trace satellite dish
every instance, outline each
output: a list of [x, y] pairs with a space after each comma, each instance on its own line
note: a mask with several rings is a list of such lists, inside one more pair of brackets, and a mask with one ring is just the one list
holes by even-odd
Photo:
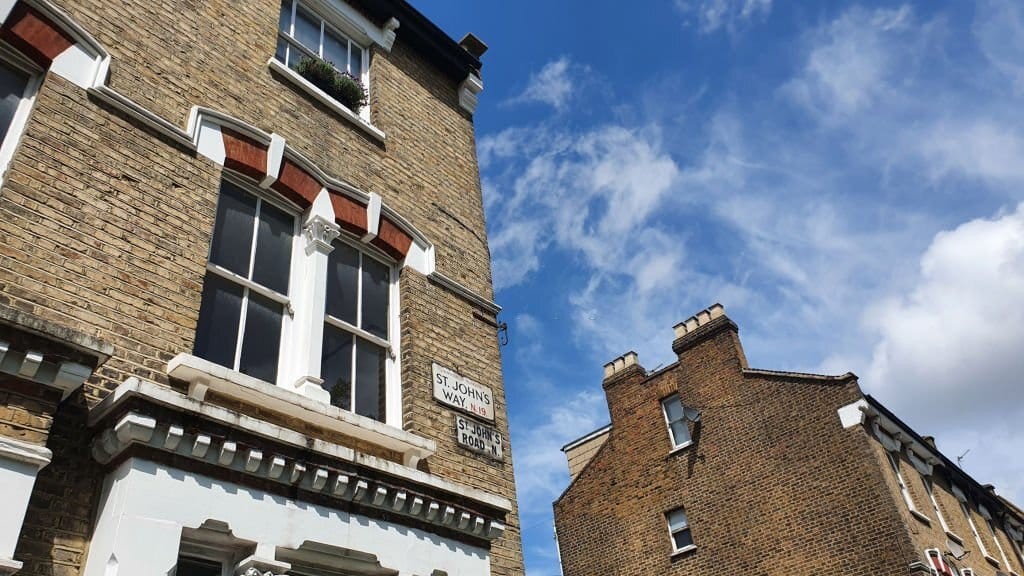
[[954, 558], [959, 559], [963, 558], [965, 552], [962, 545], [951, 538], [947, 538], [947, 547]]
[[684, 408], [684, 418], [691, 421], [695, 423], [700, 421], [701, 415], [700, 411], [694, 408]]

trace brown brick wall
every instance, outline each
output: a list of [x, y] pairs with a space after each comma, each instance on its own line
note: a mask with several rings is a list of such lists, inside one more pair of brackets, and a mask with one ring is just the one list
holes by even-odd
[[0, 435], [17, 440], [41, 446], [45, 446], [53, 420], [53, 416], [60, 398], [59, 392], [41, 389], [39, 385], [4, 374], [0, 374]]
[[[131, 375], [167, 384], [165, 365], [175, 354], [191, 351], [221, 171], [213, 162], [171, 144], [52, 73], [46, 77], [0, 191], [0, 302], [112, 343], [116, 352], [69, 402], [83, 411]], [[183, 128], [191, 105], [208, 106], [281, 136], [326, 172], [364, 190], [379, 193], [385, 202], [435, 242], [438, 270], [486, 297], [493, 296], [472, 120], [457, 105], [457, 84], [403, 44], [401, 30], [391, 54], [374, 49], [371, 70], [372, 123], [388, 135], [383, 146], [269, 72], [265, 62], [275, 53], [278, 0], [193, 2], [124, 3], [107, 0], [69, 0], [56, 3], [112, 53], [110, 86]], [[438, 440], [438, 454], [422, 464], [433, 473], [515, 499], [510, 448], [503, 463], [494, 463], [455, 446], [451, 411], [441, 408], [431, 397], [430, 362], [441, 362], [492, 388], [498, 400], [497, 425], [508, 439], [499, 352], [493, 327], [474, 318], [469, 304], [407, 269], [401, 279], [403, 396], [407, 429]], [[88, 512], [72, 521], [52, 512], [53, 503], [89, 507], [95, 503], [89, 488], [101, 482], [81, 445], [74, 459], [62, 458], [81, 437], [85, 418], [69, 408], [65, 422], [59, 412], [49, 445], [55, 461], [43, 471], [26, 520], [36, 535], [26, 534], [15, 557], [26, 560], [25, 575], [72, 573], [78, 562], [90, 529]], [[522, 574], [517, 513], [512, 513], [507, 534], [493, 546], [492, 574]], [[59, 547], [39, 544], [58, 538], [74, 550], [70, 558]]]
[[[1006, 573], [1011, 570], [1017, 574], [1024, 574], [1024, 569], [1015, 553], [1000, 521], [995, 522], [996, 532], [1010, 565], [1004, 566], [986, 522], [977, 509], [978, 498], [970, 497], [969, 513], [990, 557], [1000, 562], [999, 568], [986, 560], [951, 488], [949, 476], [942, 467], [936, 466], [932, 476], [935, 498], [944, 519], [952, 532], [962, 540], [962, 547], [966, 554], [957, 564], [960, 568], [971, 568], [977, 576], [996, 576], [998, 570]], [[936, 548], [943, 552], [948, 551], [946, 534], [929, 498], [921, 475], [903, 455], [898, 460], [900, 472], [909, 491], [916, 510], [928, 518], [923, 519], [911, 513], [900, 492], [896, 477], [880, 443], [873, 442], [876, 459], [886, 472], [886, 481], [893, 504], [903, 517], [913, 542], [914, 550], [923, 555], [925, 549]], [[994, 514], [997, 507], [991, 503], [986, 506]], [[968, 485], [961, 483], [960, 488], [966, 490]]]
[[[677, 364], [647, 379], [640, 368], [606, 384], [613, 426], [609, 440], [555, 505], [557, 531], [566, 576], [598, 574], [905, 574], [915, 554], [872, 453], [873, 448], [862, 428], [843, 430], [835, 410], [861, 397], [856, 381], [827, 381], [746, 371], [734, 330], [725, 329], [683, 351]], [[694, 444], [672, 455], [659, 400], [677, 391], [684, 405], [701, 410], [701, 425], [691, 425]], [[673, 557], [665, 513], [680, 506], [686, 509], [697, 550]]]

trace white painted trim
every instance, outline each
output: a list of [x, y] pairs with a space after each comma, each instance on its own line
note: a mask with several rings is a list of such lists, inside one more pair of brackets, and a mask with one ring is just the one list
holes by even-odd
[[865, 409], [868, 405], [866, 400], [862, 398], [852, 403], [841, 407], [837, 411], [841, 425], [845, 430], [864, 423], [866, 419]]
[[479, 75], [475, 73], [470, 73], [463, 81], [460, 85], [458, 90], [460, 106], [469, 114], [473, 114], [478, 104], [478, 95], [484, 88], [483, 82]]
[[468, 300], [473, 304], [482, 308], [487, 312], [491, 314], [496, 315], [503, 309], [496, 303], [477, 294], [460, 283], [441, 273], [436, 270], [427, 275], [429, 279], [439, 285]]
[[410, 465], [414, 466], [415, 462], [436, 452], [436, 443], [432, 440], [345, 410], [306, 397], [291, 391], [187, 354], [179, 354], [167, 364], [168, 375], [189, 382], [202, 382], [211, 389], [226, 396], [292, 417], [402, 453]]
[[562, 452], [567, 452], [587, 442], [610, 432], [612, 428], [612, 424], [609, 424], [592, 432], [565, 445], [561, 449]]
[[159, 133], [167, 137], [176, 143], [191, 150], [195, 149], [192, 136], [168, 121], [123, 95], [105, 85], [100, 85], [88, 89], [89, 93], [98, 99], [114, 107]]
[[4, 45], [0, 44], [0, 57], [7, 66], [27, 75], [26, 85], [7, 131], [0, 146], [0, 182], [6, 181], [6, 173], [25, 128], [40, 87], [45, 76], [45, 71], [40, 71], [38, 67], [20, 55], [9, 50]]
[[347, 120], [379, 142], [384, 144], [386, 137], [385, 133], [372, 125], [365, 119], [331, 97], [284, 64], [272, 56], [267, 63], [269, 68], [313, 97], [333, 112]]
[[52, 452], [47, 448], [31, 444], [11, 438], [0, 436], [0, 458], [30, 464], [40, 469], [49, 464], [52, 458]]
[[197, 153], [205, 157], [222, 166], [226, 163], [226, 152], [220, 124], [211, 119], [204, 119], [200, 121], [194, 137]]
[[283, 158], [286, 147], [286, 142], [284, 138], [276, 133], [272, 133], [270, 142], [267, 153], [267, 160], [266, 177], [258, 184], [263, 188], [269, 188], [279, 177], [281, 167], [283, 163]]
[[[308, 436], [285, 427], [238, 413], [216, 405], [191, 398], [164, 386], [132, 377], [120, 385], [89, 413], [88, 426], [94, 427], [117, 407], [135, 397], [141, 397], [179, 412], [195, 414], [229, 427], [331, 458], [358, 464], [376, 472], [479, 502], [506, 512], [511, 511], [512, 503], [507, 499], [477, 488], [465, 486], [410, 467], [357, 452], [346, 446]], [[436, 450], [434, 440], [420, 439], [431, 451]], [[410, 433], [399, 432], [417, 438]]]
[[388, 35], [388, 28], [390, 21], [383, 27], [378, 26], [365, 17], [343, 0], [300, 0], [301, 3], [353, 40], [362, 45], [363, 50], [367, 50], [370, 44], [377, 44], [390, 53], [394, 39], [394, 31], [398, 29], [397, 20], [392, 18], [396, 23]]
[[382, 200], [379, 194], [369, 192], [369, 201], [366, 209], [367, 219], [367, 233], [361, 238], [362, 242], [366, 243], [372, 241], [379, 234]]
[[453, 576], [489, 575], [491, 558], [489, 551], [424, 529], [402, 525], [400, 520], [395, 522], [354, 514], [319, 504], [295, 500], [186, 471], [178, 470], [137, 458], [129, 458], [105, 478], [94, 530], [83, 572], [83, 576], [135, 576], [170, 573], [177, 558], [183, 529], [196, 529], [211, 519], [226, 524], [233, 537], [243, 541], [256, 543], [256, 555], [264, 557], [274, 550], [275, 561], [296, 563], [286, 551], [302, 551], [298, 543], [320, 543], [373, 555], [385, 570], [375, 569], [374, 574], [395, 573], [405, 575], [434, 573], [438, 570]]
[[0, 23], [5, 23], [11, 11], [16, 4], [18, 0], [0, 0]]

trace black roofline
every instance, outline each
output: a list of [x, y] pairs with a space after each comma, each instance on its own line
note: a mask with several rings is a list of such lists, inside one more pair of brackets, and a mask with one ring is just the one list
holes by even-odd
[[473, 72], [478, 72], [482, 66], [481, 61], [468, 52], [454, 40], [405, 0], [362, 0], [361, 3], [372, 17], [382, 22], [394, 17], [398, 19], [400, 25], [396, 32], [398, 37], [424, 56], [446, 74], [456, 81], [460, 81]]
[[991, 491], [968, 474], [955, 464], [939, 450], [930, 444], [914, 430], [890, 411], [871, 395], [865, 394], [865, 398], [870, 406], [905, 431], [919, 444], [928, 449], [938, 456], [946, 470], [953, 476], [957, 476], [970, 487], [972, 492], [982, 496], [1002, 508], [1009, 514], [1016, 517], [1019, 522], [1024, 520], [1002, 502], [1003, 498]]

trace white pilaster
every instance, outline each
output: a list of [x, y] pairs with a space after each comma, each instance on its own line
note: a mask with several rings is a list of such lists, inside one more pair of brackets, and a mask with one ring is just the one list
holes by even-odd
[[0, 496], [3, 500], [3, 511], [0, 515], [0, 574], [12, 574], [21, 564], [13, 560], [13, 556], [34, 484], [38, 471], [50, 461], [51, 453], [48, 449], [5, 437], [0, 437]]
[[340, 228], [335, 222], [335, 217], [327, 189], [322, 189], [304, 216], [302, 226], [305, 245], [300, 257], [305, 260], [302, 264], [302, 274], [295, 298], [294, 334], [299, 345], [292, 348], [294, 356], [289, 363], [293, 371], [291, 380], [298, 392], [308, 397], [328, 403], [330, 399], [329, 393], [322, 388], [322, 381], [320, 377], [321, 361], [320, 353], [323, 336], [328, 266], [328, 256], [333, 249], [332, 241], [340, 235]]

